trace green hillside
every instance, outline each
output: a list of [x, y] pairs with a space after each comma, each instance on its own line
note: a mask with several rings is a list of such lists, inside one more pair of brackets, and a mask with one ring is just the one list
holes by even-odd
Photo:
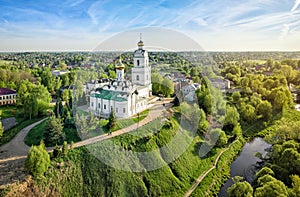
[[[63, 160], [52, 161], [52, 166], [45, 175], [45, 177], [35, 180], [40, 189], [45, 192], [59, 193], [63, 196], [182, 196], [191, 186], [197, 177], [212, 166], [217, 155], [221, 149], [213, 149], [206, 158], [199, 158], [198, 154], [198, 150], [203, 140], [198, 136], [196, 136], [186, 151], [177, 159], [168, 165], [153, 171], [135, 172], [131, 172], [119, 170], [106, 165], [89, 152], [99, 150], [99, 154], [103, 151], [108, 151], [102, 143], [93, 144], [87, 147], [83, 147], [71, 150]], [[184, 136], [186, 132], [179, 131], [179, 125], [176, 119], [172, 118], [166, 122], [162, 129], [157, 133], [152, 133], [156, 129], [151, 129], [151, 125], [146, 125], [135, 132], [114, 138], [113, 140], [116, 145], [121, 145], [125, 150], [140, 151], [146, 151], [155, 150], [171, 141], [173, 137], [181, 132]], [[133, 165], [143, 165], [145, 167], [154, 160], [163, 161], [167, 159], [168, 154], [162, 151], [149, 161], [142, 161]], [[188, 142], [188, 137], [186, 134], [186, 138], [182, 137], [182, 143]], [[228, 176], [229, 172], [225, 172], [224, 176]], [[181, 144], [177, 144], [179, 149]], [[117, 158], [121, 160], [127, 158]], [[206, 183], [208, 187], [211, 183]], [[156, 125], [154, 120], [153, 127]], [[234, 157], [237, 152], [231, 156]]]

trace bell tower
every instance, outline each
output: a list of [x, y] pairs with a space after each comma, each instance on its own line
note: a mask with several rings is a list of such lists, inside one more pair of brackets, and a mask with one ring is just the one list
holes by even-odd
[[136, 44], [138, 45], [138, 49], [134, 52], [134, 56], [133, 58], [134, 62], [134, 66], [132, 69], [132, 80], [133, 84], [144, 86], [149, 86], [149, 88], [150, 92], [152, 88], [151, 85], [151, 68], [149, 64], [149, 58], [148, 53], [147, 51], [143, 49], [144, 43], [143, 44], [141, 33], [140, 35], [140, 41]]

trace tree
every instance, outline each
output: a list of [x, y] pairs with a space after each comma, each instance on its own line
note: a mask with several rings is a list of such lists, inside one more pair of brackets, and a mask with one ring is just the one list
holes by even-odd
[[152, 86], [152, 90], [153, 94], [156, 94], [157, 95], [162, 92], [162, 83], [163, 79], [161, 75], [158, 73], [152, 73], [151, 78]]
[[255, 181], [256, 181], [261, 177], [266, 176], [264, 175], [269, 175], [273, 177], [274, 177], [275, 174], [273, 170], [267, 167], [264, 167], [256, 173], [255, 177]]
[[207, 132], [208, 127], [209, 129], [209, 124], [206, 118], [206, 115], [203, 109], [200, 109], [199, 113], [200, 117], [198, 128], [198, 132]]
[[1, 120], [1, 117], [0, 120], [0, 140], [2, 136], [4, 131]]
[[270, 175], [265, 175], [259, 178], [258, 179], [258, 186], [255, 191], [254, 194], [255, 197], [266, 197], [264, 196], [273, 197], [284, 197], [288, 196], [287, 188], [283, 182], [276, 179]]
[[79, 132], [81, 138], [86, 136], [88, 132], [89, 128], [88, 124], [86, 120], [86, 117], [84, 115], [78, 116], [80, 115], [76, 114], [76, 127]]
[[227, 106], [225, 118], [223, 125], [223, 130], [229, 133], [229, 132], [233, 132], [232, 131], [235, 125], [236, 126], [239, 122], [240, 116], [236, 108], [235, 107]]
[[227, 194], [228, 192], [228, 197], [252, 197], [253, 195], [253, 189], [251, 185], [248, 182], [244, 181], [242, 182], [237, 182], [233, 184], [229, 189], [228, 187]]
[[62, 151], [62, 155], [65, 156], [67, 155], [68, 151], [69, 151], [67, 142], [65, 141], [63, 142]]
[[51, 116], [47, 121], [47, 123], [45, 129], [44, 136], [44, 140], [47, 145], [53, 145], [62, 143], [65, 137], [65, 135], [63, 132], [63, 125], [60, 118], [56, 118], [55, 116]]
[[256, 119], [256, 115], [255, 108], [250, 104], [248, 104], [242, 103], [240, 109], [240, 113], [242, 120], [246, 121], [247, 123], [251, 123], [255, 121]]
[[295, 197], [300, 194], [300, 177], [297, 175], [291, 175], [290, 177], [292, 181], [292, 189], [291, 193], [292, 191], [292, 196], [296, 196]]
[[232, 94], [233, 102], [237, 104], [238, 103], [239, 103], [241, 96], [240, 92], [233, 92]]
[[40, 146], [32, 146], [29, 151], [27, 158], [25, 162], [25, 166], [29, 172], [31, 174], [35, 177], [38, 177], [43, 175], [47, 170], [50, 165], [50, 157], [48, 153], [43, 145], [38, 145]]
[[226, 135], [224, 131], [218, 128], [216, 129], [211, 129], [213, 130], [209, 131], [209, 135], [211, 143], [216, 143], [214, 144], [218, 147], [222, 147], [226, 145], [227, 144], [227, 140], [228, 140]]
[[256, 110], [258, 115], [260, 115], [263, 120], [268, 121], [272, 118], [272, 107], [271, 103], [265, 100], [266, 101], [261, 101], [263, 102], [259, 103]]
[[163, 94], [167, 97], [168, 97], [174, 93], [174, 84], [170, 79], [166, 78], [164, 78], [162, 82], [162, 86], [161, 89]]
[[111, 112], [109, 117], [109, 121], [107, 125], [107, 128], [109, 129], [110, 133], [116, 126], [117, 125], [116, 118], [113, 108], [111, 108]]

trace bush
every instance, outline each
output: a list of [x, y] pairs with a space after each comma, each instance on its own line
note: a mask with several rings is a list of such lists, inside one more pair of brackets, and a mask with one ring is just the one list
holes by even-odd
[[29, 172], [31, 174], [35, 177], [38, 177], [43, 175], [47, 170], [50, 165], [50, 157], [43, 144], [42, 144], [38, 146], [32, 146], [29, 151], [28, 156], [25, 162], [25, 166]]

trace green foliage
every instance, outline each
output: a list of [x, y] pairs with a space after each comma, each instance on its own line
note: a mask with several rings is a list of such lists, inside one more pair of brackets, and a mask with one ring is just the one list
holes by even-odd
[[283, 182], [276, 179], [269, 175], [265, 175], [261, 177], [260, 177], [257, 182], [258, 182], [258, 186], [255, 190], [254, 195], [256, 197], [262, 197], [266, 196], [271, 197], [283, 197], [288, 196], [287, 188], [286, 187]]
[[257, 113], [263, 120], [268, 121], [272, 118], [272, 106], [270, 102], [266, 101], [262, 101], [262, 102], [258, 104], [257, 109], [256, 108]]
[[167, 97], [171, 96], [174, 92], [174, 84], [170, 79], [166, 78], [165, 77], [162, 81], [161, 87], [161, 91], [163, 94], [164, 95]]
[[300, 177], [297, 175], [291, 175], [290, 177], [292, 181], [292, 187], [290, 196], [295, 196], [295, 197], [300, 194]]
[[44, 138], [45, 144], [48, 146], [52, 146], [56, 144], [59, 144], [63, 142], [65, 138], [65, 134], [63, 132], [63, 125], [60, 118], [56, 118], [55, 116], [51, 116], [47, 121], [46, 128], [45, 126]]
[[31, 120], [21, 120], [21, 122], [20, 122], [16, 125], [10, 129], [3, 132], [2, 138], [0, 138], [0, 145], [2, 145], [8, 142], [16, 136], [22, 129], [39, 120], [41, 119], [33, 119]]
[[110, 115], [108, 120], [110, 121], [108, 122], [107, 126], [110, 132], [111, 131], [117, 126], [115, 125], [117, 125], [115, 113], [113, 109], [112, 107]]
[[217, 196], [222, 185], [227, 181], [230, 176], [230, 165], [227, 165], [230, 163], [234, 160], [242, 148], [245, 142], [245, 140], [241, 137], [240, 137], [232, 143], [229, 147], [229, 149], [224, 152], [220, 158], [218, 163], [216, 167], [216, 169], [212, 170], [202, 181], [200, 185], [195, 189], [191, 196], [195, 197], [202, 196]]
[[[41, 140], [44, 139], [44, 134], [47, 123], [47, 121], [43, 121], [43, 122], [38, 125], [37, 125], [31, 129], [28, 133], [25, 138], [25, 144], [29, 145], [27, 146], [38, 145]], [[63, 132], [65, 135], [65, 140], [69, 143], [72, 141], [77, 142], [81, 140], [78, 135], [77, 130], [74, 125], [69, 125], [71, 126], [65, 127], [63, 128]], [[52, 144], [47, 144], [47, 146], [52, 146]], [[58, 145], [62, 145], [60, 142]]]
[[240, 116], [236, 108], [235, 107], [227, 106], [226, 111], [225, 119], [223, 125], [223, 130], [227, 132], [227, 133], [231, 133], [232, 132], [234, 127], [239, 124]]
[[214, 129], [210, 130], [208, 134], [209, 134], [210, 142], [211, 144], [215, 144], [218, 147], [222, 147], [226, 145], [228, 140], [226, 135], [224, 131], [218, 128], [216, 129]]
[[42, 85], [39, 84], [37, 85], [26, 80], [24, 81], [23, 81], [20, 88], [19, 87], [18, 95], [17, 100], [18, 98], [18, 105], [22, 106], [24, 115], [30, 119], [38, 116], [42, 116], [46, 115], [46, 110], [48, 109], [50, 101], [51, 101], [51, 97], [47, 89], [47, 88]]
[[2, 125], [1, 118], [0, 119], [0, 140], [3, 134], [4, 130], [4, 129]]
[[163, 79], [161, 75], [159, 73], [155, 72], [156, 73], [152, 73], [151, 76], [152, 90], [153, 94], [157, 95], [161, 93], [162, 91], [162, 85]]
[[50, 157], [43, 144], [42, 144], [38, 146], [32, 146], [29, 151], [27, 158], [25, 162], [25, 165], [30, 174], [31, 174], [35, 177], [39, 177], [43, 175], [47, 170], [50, 165]]
[[66, 141], [63, 142], [62, 151], [62, 155], [65, 156], [66, 156], [69, 150], [68, 145]]
[[248, 182], [244, 181], [242, 182], [237, 182], [232, 185], [227, 191], [228, 193], [228, 197], [252, 197], [253, 195], [253, 189], [252, 187]]
[[267, 167], [264, 167], [258, 171], [255, 176], [255, 181], [256, 181], [261, 177], [266, 176], [264, 175], [269, 175], [273, 177], [274, 177], [275, 174], [273, 170]]

